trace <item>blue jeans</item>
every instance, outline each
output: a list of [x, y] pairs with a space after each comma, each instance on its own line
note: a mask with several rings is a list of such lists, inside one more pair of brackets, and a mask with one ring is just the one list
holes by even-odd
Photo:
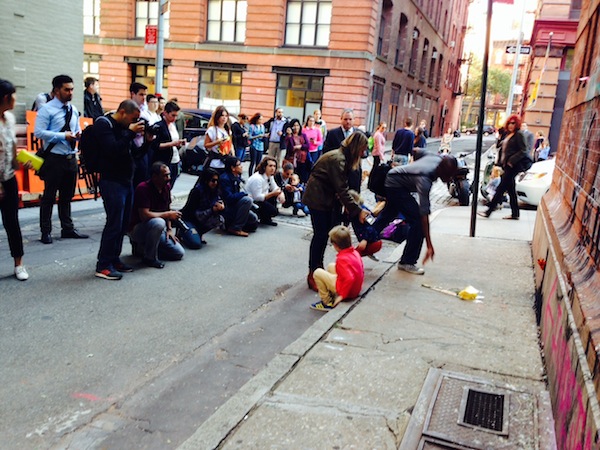
[[166, 221], [161, 218], [154, 218], [144, 222], [137, 224], [130, 233], [130, 237], [132, 241], [143, 246], [144, 252], [144, 258], [151, 260], [161, 259], [174, 261], [181, 260], [185, 254], [185, 250], [179, 242], [175, 242], [166, 236]]
[[310, 208], [309, 208], [313, 233], [310, 245], [309, 262], [309, 271], [312, 272], [318, 268], [323, 268], [323, 260], [329, 237], [328, 233], [334, 226], [339, 224], [339, 215], [332, 211], [322, 211]]
[[239, 147], [241, 148], [236, 148], [235, 151], [236, 156], [239, 160], [243, 162], [245, 158], [246, 150], [244, 147]]
[[406, 244], [400, 260], [400, 264], [416, 264], [421, 251], [424, 239], [424, 235], [418, 203], [411, 193], [407, 189], [399, 188], [386, 188], [386, 204], [374, 225], [375, 229], [380, 232], [398, 216], [398, 213], [402, 213], [406, 222], [410, 227], [406, 241]]
[[308, 156], [310, 159], [313, 165], [315, 164], [321, 155], [322, 151], [322, 147], [319, 147], [319, 149], [315, 151], [309, 152], [308, 151]]
[[227, 206], [223, 212], [227, 229], [235, 231], [239, 231], [243, 229], [250, 230], [256, 230], [258, 223], [258, 215], [252, 210], [253, 202], [249, 196], [244, 196], [237, 201], [234, 206]]
[[106, 215], [106, 221], [101, 238], [97, 264], [97, 270], [112, 269], [114, 264], [119, 262], [122, 249], [123, 239], [126, 233], [129, 222], [133, 198], [133, 188], [131, 182], [127, 185], [118, 182], [107, 180], [100, 180], [99, 185]]

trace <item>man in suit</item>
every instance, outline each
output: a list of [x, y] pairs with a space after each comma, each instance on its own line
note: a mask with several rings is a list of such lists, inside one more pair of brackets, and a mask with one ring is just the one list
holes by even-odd
[[[356, 130], [353, 126], [354, 114], [353, 110], [349, 108], [342, 110], [340, 120], [341, 118], [341, 125], [328, 131], [327, 136], [323, 145], [323, 154], [336, 149], [340, 148], [342, 142]], [[362, 169], [359, 163], [359, 169], [348, 174], [348, 183], [350, 188], [360, 193], [360, 187], [362, 179]]]

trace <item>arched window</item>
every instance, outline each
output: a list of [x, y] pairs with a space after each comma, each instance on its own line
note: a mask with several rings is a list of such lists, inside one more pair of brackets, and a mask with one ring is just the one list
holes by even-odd
[[409, 74], [414, 76], [416, 75], [418, 55], [419, 41], [420, 33], [418, 29], [414, 28], [412, 36], [412, 43], [410, 60], [409, 67]]
[[425, 81], [425, 78], [427, 74], [428, 55], [429, 49], [429, 40], [424, 38], [424, 42], [422, 51], [421, 62], [421, 66], [419, 76], [419, 80], [421, 81]]
[[408, 20], [406, 15], [401, 14], [399, 31], [397, 41], [394, 64], [397, 68], [403, 69], [405, 63], [408, 33]]

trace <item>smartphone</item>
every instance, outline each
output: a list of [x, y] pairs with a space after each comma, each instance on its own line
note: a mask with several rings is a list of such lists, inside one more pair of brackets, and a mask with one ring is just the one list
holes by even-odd
[[370, 215], [368, 215], [365, 220], [366, 223], [370, 225], [373, 225], [376, 220], [376, 218], [374, 216]]

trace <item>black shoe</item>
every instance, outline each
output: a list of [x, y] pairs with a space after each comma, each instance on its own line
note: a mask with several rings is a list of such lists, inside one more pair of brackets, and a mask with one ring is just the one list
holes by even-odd
[[41, 237], [41, 239], [40, 239], [43, 244], [52, 244], [53, 242], [53, 240], [51, 235], [48, 231], [48, 233], [42, 232]]
[[157, 259], [153, 259], [143, 258], [142, 261], [146, 266], [155, 268], [160, 269], [164, 268], [165, 264], [161, 261]]
[[85, 234], [80, 233], [77, 229], [73, 229], [72, 230], [66, 231], [65, 230], [61, 231], [61, 238], [80, 239], [85, 239], [89, 238], [89, 236]]
[[134, 271], [133, 267], [120, 261], [114, 264], [114, 268], [119, 272], [124, 273], [130, 273]]
[[274, 220], [271, 220], [267, 221], [261, 221], [261, 224], [266, 225], [273, 226], [277, 226], [278, 224], [279, 223], [272, 221]]
[[489, 217], [491, 214], [491, 210], [488, 209], [488, 210], [482, 212], [482, 211], [477, 212], [477, 216], [478, 215], [482, 217], [489, 218]]

